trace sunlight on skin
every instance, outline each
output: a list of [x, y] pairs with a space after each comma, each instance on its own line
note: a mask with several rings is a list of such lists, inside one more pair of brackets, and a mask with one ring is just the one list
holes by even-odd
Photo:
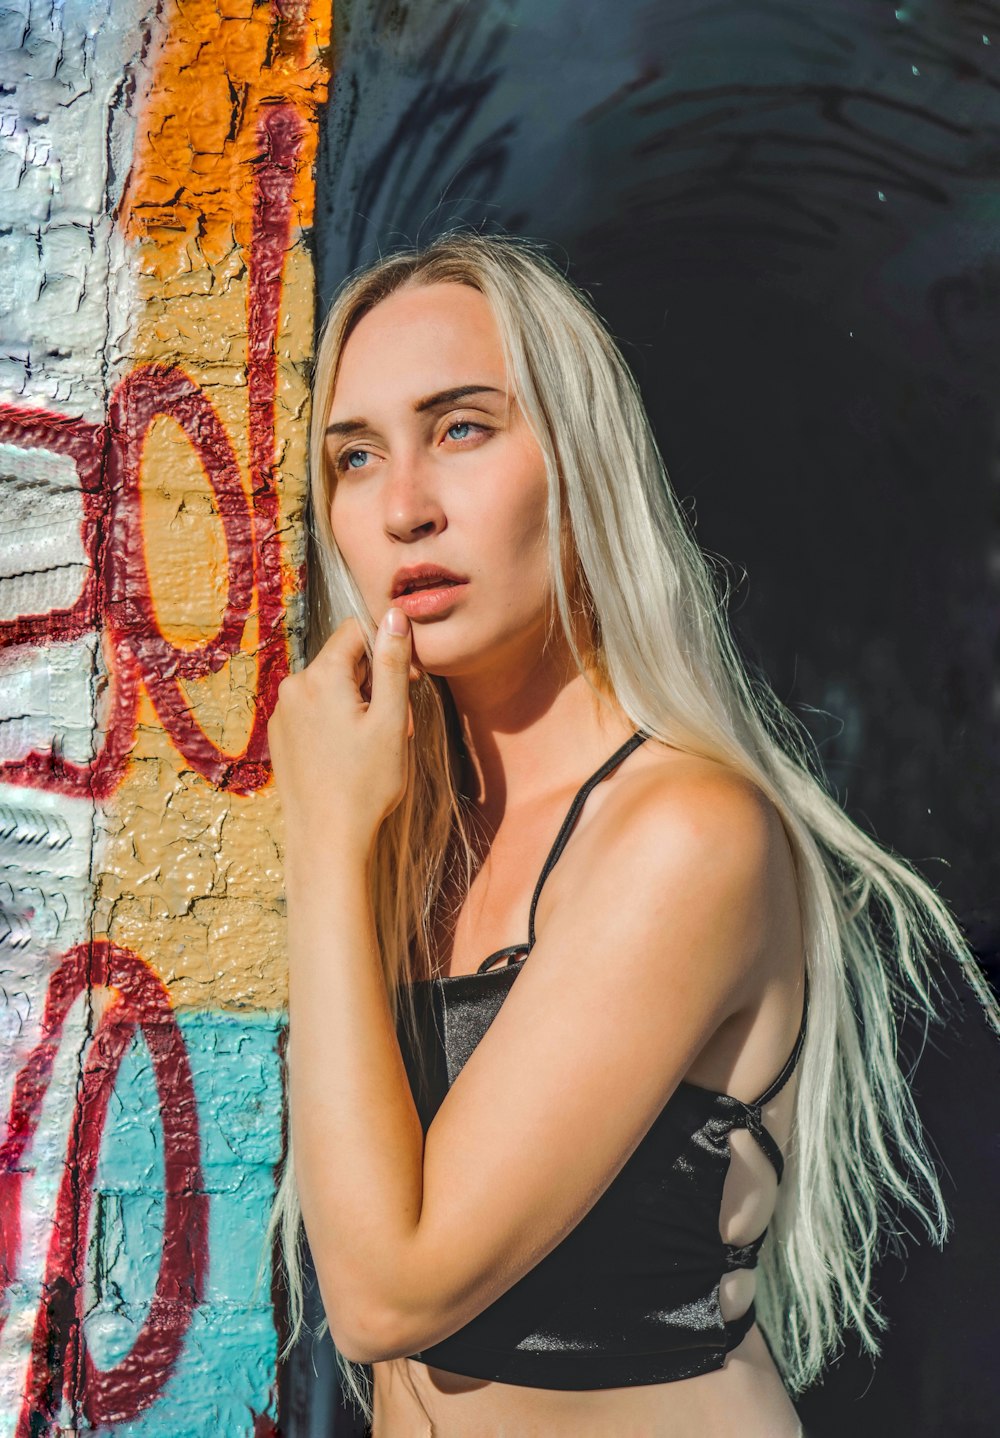
[[[594, 766], [608, 751], [608, 739], [625, 738], [632, 728], [623, 715], [602, 715], [583, 677], [573, 672], [562, 636], [542, 649], [551, 591], [545, 532], [547, 489], [544, 456], [507, 381], [499, 333], [487, 300], [469, 286], [447, 283], [402, 289], [381, 302], [360, 321], [345, 345], [329, 418], [332, 426], [361, 421], [350, 433], [330, 432], [326, 447], [334, 485], [330, 516], [335, 540], [375, 620], [389, 607], [393, 578], [399, 568], [425, 562], [440, 564], [468, 581], [441, 615], [413, 619], [414, 663], [449, 680], [479, 783], [481, 812], [498, 823], [502, 808], [516, 806], [519, 788], [533, 796], [547, 777], [552, 785], [579, 772], [581, 750], [590, 735]], [[417, 408], [431, 396], [476, 386], [461, 400]], [[568, 730], [582, 736], [574, 758], [564, 742]]]

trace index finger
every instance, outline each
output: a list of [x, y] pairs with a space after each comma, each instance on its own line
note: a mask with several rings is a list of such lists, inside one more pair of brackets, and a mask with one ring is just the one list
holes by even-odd
[[325, 669], [330, 668], [348, 675], [353, 679], [357, 678], [358, 667], [371, 651], [364, 628], [356, 616], [352, 615], [340, 623], [325, 641], [311, 663]]
[[[380, 723], [398, 727], [401, 732], [408, 723], [412, 640], [412, 633], [409, 618], [402, 609], [391, 605], [384, 614], [376, 635], [373, 653], [369, 714]], [[393, 632], [397, 628], [403, 632]]]
[[330, 634], [301, 673], [312, 683], [320, 682], [327, 686], [332, 680], [338, 690], [345, 687], [361, 702], [361, 691], [367, 676], [369, 647], [364, 627], [356, 616], [350, 615]]

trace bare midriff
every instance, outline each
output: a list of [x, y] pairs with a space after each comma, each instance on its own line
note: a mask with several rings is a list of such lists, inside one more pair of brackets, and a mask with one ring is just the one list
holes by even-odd
[[466, 1378], [405, 1358], [374, 1364], [374, 1419], [371, 1438], [610, 1438], [689, 1438], [800, 1438], [800, 1422], [756, 1324], [717, 1372], [674, 1382], [574, 1392], [533, 1388]]

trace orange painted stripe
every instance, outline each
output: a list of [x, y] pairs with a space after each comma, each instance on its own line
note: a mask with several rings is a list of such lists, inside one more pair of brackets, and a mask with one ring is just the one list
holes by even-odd
[[257, 123], [263, 104], [294, 103], [306, 124], [307, 137], [293, 195], [293, 226], [308, 227], [313, 217], [313, 166], [317, 140], [316, 113], [326, 97], [330, 57], [331, 0], [169, 0], [159, 19], [159, 46], [148, 68], [149, 82], [139, 116], [133, 164], [118, 217], [126, 235], [138, 244], [141, 269], [162, 279], [187, 268], [216, 264], [237, 245], [245, 248], [249, 238], [252, 164], [257, 157]]

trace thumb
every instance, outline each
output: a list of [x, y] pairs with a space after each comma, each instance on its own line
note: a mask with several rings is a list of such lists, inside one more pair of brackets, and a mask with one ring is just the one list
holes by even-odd
[[412, 638], [409, 618], [401, 608], [391, 606], [382, 617], [374, 641], [369, 712], [379, 722], [403, 730], [408, 724]]

